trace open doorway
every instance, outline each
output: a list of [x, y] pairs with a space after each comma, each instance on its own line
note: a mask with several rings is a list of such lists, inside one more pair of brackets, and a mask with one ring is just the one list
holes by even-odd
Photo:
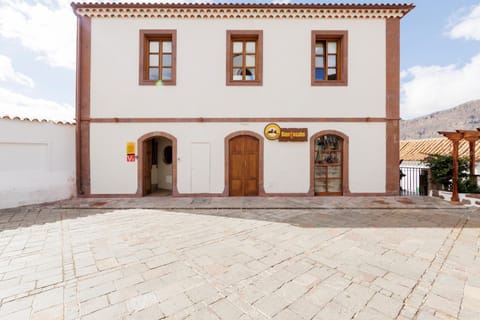
[[172, 141], [166, 137], [156, 136], [143, 141], [143, 195], [162, 196], [168, 196], [172, 195], [173, 183], [173, 150]]

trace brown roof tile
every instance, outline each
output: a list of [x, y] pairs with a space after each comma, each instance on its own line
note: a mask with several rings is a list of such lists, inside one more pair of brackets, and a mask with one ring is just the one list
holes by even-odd
[[[432, 139], [409, 140], [400, 141], [400, 159], [406, 161], [420, 161], [425, 159], [428, 155], [433, 154], [450, 155], [452, 152], [452, 142], [446, 138], [430, 138]], [[462, 139], [459, 143], [459, 157], [469, 157], [469, 143]], [[476, 148], [475, 156], [477, 160], [480, 159], [480, 140], [476, 144]]]

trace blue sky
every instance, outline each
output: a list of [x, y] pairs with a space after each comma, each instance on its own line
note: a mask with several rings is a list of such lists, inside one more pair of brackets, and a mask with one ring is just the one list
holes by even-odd
[[[0, 0], [0, 116], [3, 114], [59, 120], [72, 120], [75, 95], [75, 57], [76, 19], [70, 7], [70, 1], [60, 0]], [[480, 0], [419, 0], [413, 2], [417, 7], [401, 20], [401, 110], [402, 118], [410, 118], [452, 107], [467, 101], [480, 98]], [[345, 1], [339, 0], [334, 3], [379, 3], [376, 1]]]

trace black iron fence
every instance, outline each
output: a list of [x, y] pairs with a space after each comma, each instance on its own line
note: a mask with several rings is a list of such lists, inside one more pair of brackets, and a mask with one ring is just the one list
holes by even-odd
[[409, 166], [400, 166], [400, 194], [406, 196], [423, 196], [428, 195], [428, 168], [417, 167]]

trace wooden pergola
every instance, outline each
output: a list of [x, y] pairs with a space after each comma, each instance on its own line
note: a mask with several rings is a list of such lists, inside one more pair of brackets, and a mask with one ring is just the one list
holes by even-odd
[[458, 187], [458, 149], [459, 141], [463, 139], [469, 142], [470, 165], [469, 167], [471, 179], [476, 179], [475, 172], [475, 147], [476, 141], [480, 140], [480, 128], [477, 128], [477, 130], [456, 130], [455, 132], [441, 131], [437, 132], [448, 138], [452, 142], [453, 150], [452, 149], [453, 163], [452, 192], [451, 202], [459, 202]]

